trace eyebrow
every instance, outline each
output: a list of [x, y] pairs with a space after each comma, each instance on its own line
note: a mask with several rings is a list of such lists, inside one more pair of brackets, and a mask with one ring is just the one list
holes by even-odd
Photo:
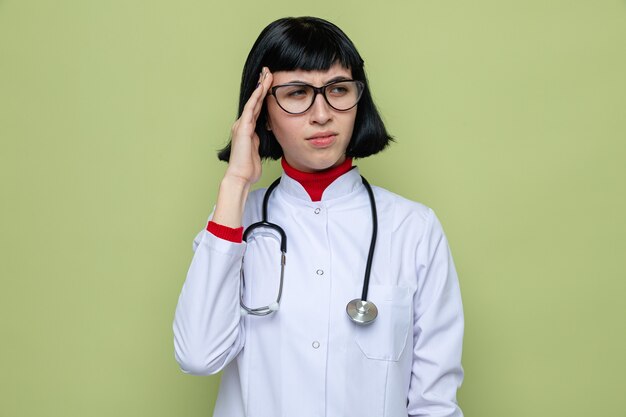
[[[341, 81], [352, 80], [351, 78], [343, 75], [339, 75], [341, 76], [336, 76], [325, 82], [324, 85], [334, 82]], [[301, 80], [292, 80], [287, 83], [300, 83], [310, 85], [309, 83]]]

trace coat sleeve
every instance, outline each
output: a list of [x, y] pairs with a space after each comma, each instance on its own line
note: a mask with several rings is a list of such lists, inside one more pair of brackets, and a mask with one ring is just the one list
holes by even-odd
[[461, 365], [462, 343], [464, 328], [464, 319], [458, 279], [448, 244], [441, 225], [434, 213], [430, 210], [425, 231], [417, 247], [417, 265], [418, 287], [414, 300], [414, 349], [408, 400], [408, 414], [412, 417], [463, 417], [456, 399], [456, 393], [463, 380], [463, 370]]
[[190, 266], [177, 304], [173, 326], [175, 355], [177, 361], [184, 372], [197, 375], [207, 375], [217, 373], [235, 358], [243, 347], [245, 334], [239, 306], [239, 288], [240, 282], [239, 273], [246, 243], [234, 243], [219, 238], [203, 229], [194, 240], [194, 255]]

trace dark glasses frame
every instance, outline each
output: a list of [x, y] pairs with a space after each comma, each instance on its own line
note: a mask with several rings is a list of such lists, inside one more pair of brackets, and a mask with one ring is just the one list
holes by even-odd
[[[297, 114], [302, 114], [308, 111], [313, 105], [318, 94], [322, 95], [329, 106], [335, 110], [340, 111], [346, 111], [351, 109], [357, 105], [361, 97], [365, 87], [364, 82], [357, 80], [345, 79], [343, 80], [338, 80], [330, 82], [322, 86], [318, 87], [302, 82], [295, 82], [278, 85], [271, 87], [267, 94], [275, 97], [276, 102], [281, 109], [287, 113], [296, 115]], [[276, 90], [282, 87], [288, 87], [291, 86], [300, 86], [312, 88], [314, 94], [310, 104], [305, 110], [298, 112], [291, 112], [283, 107], [275, 94]], [[357, 86], [358, 92], [357, 98], [354, 104], [348, 108], [344, 109], [338, 109], [331, 104], [326, 95], [326, 89], [340, 83], [344, 83], [346, 82], [354, 83]]]

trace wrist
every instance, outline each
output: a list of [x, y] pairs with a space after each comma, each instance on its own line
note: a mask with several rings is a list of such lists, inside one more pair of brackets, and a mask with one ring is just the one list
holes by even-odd
[[240, 178], [226, 175], [222, 180], [219, 187], [218, 196], [215, 211], [213, 217], [213, 221], [222, 225], [232, 228], [236, 228], [241, 227], [244, 208], [250, 186], [246, 181]]
[[252, 184], [246, 179], [242, 177], [226, 172], [220, 183], [220, 191], [223, 189], [230, 190], [235, 193], [247, 194]]

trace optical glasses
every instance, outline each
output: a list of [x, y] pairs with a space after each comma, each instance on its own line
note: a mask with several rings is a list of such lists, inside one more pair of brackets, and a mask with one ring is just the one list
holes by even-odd
[[341, 80], [334, 81], [320, 87], [316, 87], [309, 84], [298, 82], [290, 83], [274, 86], [269, 90], [268, 95], [273, 95], [279, 107], [289, 114], [302, 114], [309, 110], [312, 106], [318, 94], [321, 94], [330, 107], [339, 111], [346, 111], [354, 107], [358, 102], [362, 95], [364, 88], [364, 83], [356, 80]]

